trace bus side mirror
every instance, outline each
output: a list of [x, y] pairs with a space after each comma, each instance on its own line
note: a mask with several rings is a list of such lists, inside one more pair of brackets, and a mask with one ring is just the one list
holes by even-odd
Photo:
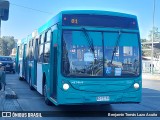
[[6, 21], [8, 20], [9, 14], [9, 1], [4, 0], [0, 0], [0, 19]]

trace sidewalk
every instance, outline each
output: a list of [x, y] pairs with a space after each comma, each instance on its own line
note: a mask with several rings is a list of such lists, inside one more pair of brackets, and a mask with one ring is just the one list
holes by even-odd
[[3, 106], [5, 98], [5, 92], [4, 91], [0, 91], [0, 111], [4, 110], [3, 109]]
[[18, 110], [17, 111], [21, 110], [18, 103], [17, 105], [16, 102], [17, 96], [16, 93], [14, 92], [15, 91], [10, 88], [8, 83], [10, 82], [7, 82], [11, 79], [11, 82], [13, 78], [14, 79], [18, 80], [17, 79], [17, 77], [13, 77], [12, 79], [7, 75], [6, 78], [6, 84], [5, 91], [3, 88], [0, 92], [0, 111], [9, 111], [16, 110], [14, 111]]
[[146, 73], [142, 73], [142, 79], [149, 80], [160, 80], [160, 74], [156, 74]]

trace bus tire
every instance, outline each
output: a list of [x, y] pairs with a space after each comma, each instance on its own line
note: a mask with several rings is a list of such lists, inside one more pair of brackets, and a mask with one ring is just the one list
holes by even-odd
[[32, 85], [32, 80], [30, 76], [29, 83], [30, 90], [35, 90], [33, 86]]
[[47, 97], [47, 87], [46, 82], [43, 88], [44, 98], [45, 103], [50, 106], [54, 105], [53, 104]]
[[24, 78], [20, 76], [19, 75], [19, 80], [22, 80], [20, 81], [24, 80]]

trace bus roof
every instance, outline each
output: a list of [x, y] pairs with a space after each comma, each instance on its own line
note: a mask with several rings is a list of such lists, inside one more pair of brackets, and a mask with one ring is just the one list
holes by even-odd
[[[53, 17], [46, 23], [37, 29], [38, 34], [41, 34], [42, 33], [49, 28], [54, 25], [58, 23], [61, 23], [62, 19], [62, 15], [65, 14], [84, 14], [99, 15], [108, 15], [115, 16], [124, 17], [137, 19], [138, 18], [134, 15], [124, 13], [114, 12], [109, 11], [93, 10], [64, 10], [66, 11], [62, 11], [55, 16]], [[27, 43], [32, 37], [32, 34], [28, 35], [25, 39], [24, 37], [21, 41], [22, 45], [23, 44]]]
[[134, 15], [124, 13], [116, 12], [108, 11], [94, 10], [66, 10], [68, 11], [63, 11], [59, 13], [62, 14], [88, 14], [103, 15], [107, 15], [118, 16], [125, 17], [136, 18], [136, 16]]

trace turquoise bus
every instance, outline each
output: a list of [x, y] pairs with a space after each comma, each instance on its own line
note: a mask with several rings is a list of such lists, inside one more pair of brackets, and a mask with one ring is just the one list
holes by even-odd
[[137, 103], [141, 102], [142, 84], [141, 46], [139, 29], [137, 19], [137, 17], [133, 15], [121, 13], [104, 11], [86, 10], [73, 10], [71, 11], [63, 11], [61, 12], [20, 42], [17, 49], [17, 54], [16, 67], [21, 79], [25, 79], [29, 84], [30, 88], [37, 90], [40, 94], [44, 95], [45, 104], [65, 105], [86, 104], [101, 104], [124, 103]]

